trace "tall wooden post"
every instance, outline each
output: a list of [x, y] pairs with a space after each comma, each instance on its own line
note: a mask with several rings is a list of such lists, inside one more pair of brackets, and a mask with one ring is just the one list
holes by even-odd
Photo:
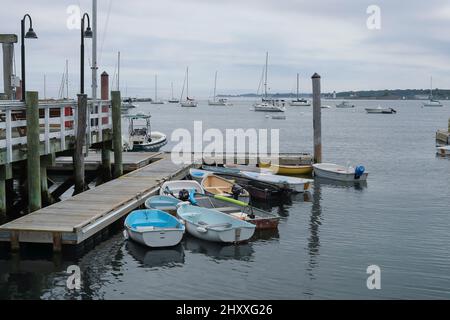
[[448, 131], [450, 134], [450, 119], [449, 117], [448, 124]]
[[122, 140], [121, 117], [121, 98], [120, 91], [111, 91], [112, 103], [112, 111], [113, 133], [113, 138], [114, 160], [114, 168], [113, 177], [117, 178], [123, 175], [122, 152]]
[[84, 148], [86, 140], [86, 128], [87, 96], [86, 94], [78, 94], [77, 125], [77, 136], [75, 146], [74, 157], [75, 181], [75, 187], [74, 194], [78, 194], [86, 190], [85, 181], [85, 171], [84, 152]]
[[27, 133], [27, 172], [28, 190], [29, 212], [33, 212], [40, 209], [42, 207], [41, 196], [40, 171], [40, 132], [39, 115], [38, 92], [26, 92], [26, 111]]
[[314, 141], [314, 163], [322, 163], [322, 152], [321, 129], [321, 77], [316, 73], [312, 76], [313, 98], [313, 119]]
[[[112, 179], [111, 168], [111, 145], [110, 141], [103, 141], [102, 144], [102, 166], [101, 164], [102, 170], [102, 177], [103, 183]], [[101, 100], [109, 100], [109, 76], [105, 71], [101, 75]], [[103, 125], [108, 123], [108, 118], [103, 118], [101, 120]], [[108, 107], [104, 107], [101, 112], [108, 112]]]
[[41, 184], [42, 200], [44, 204], [45, 205], [49, 205], [54, 203], [54, 200], [49, 191], [48, 186], [48, 182], [47, 167], [55, 164], [55, 154], [48, 154], [50, 155], [46, 155], [41, 158]]

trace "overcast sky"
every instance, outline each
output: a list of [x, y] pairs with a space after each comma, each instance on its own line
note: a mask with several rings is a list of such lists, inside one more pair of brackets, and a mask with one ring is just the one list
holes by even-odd
[[[215, 70], [219, 72], [218, 93], [255, 92], [258, 87], [265, 58], [265, 51], [269, 52], [269, 86], [271, 92], [295, 92], [296, 72], [301, 74], [301, 92], [311, 92], [310, 76], [317, 71], [322, 77], [323, 92], [369, 89], [428, 88], [431, 75], [436, 88], [450, 88], [450, 2], [442, 0], [413, 1], [391, 0], [387, 1], [343, 0], [150, 0], [99, 0], [98, 36], [99, 56], [99, 73], [106, 70], [112, 78], [115, 72], [117, 51], [121, 50], [122, 60], [121, 77], [122, 91], [132, 96], [152, 96], [154, 91], [154, 75], [158, 74], [160, 94], [162, 98], [170, 96], [170, 82], [174, 82], [176, 96], [180, 95], [186, 66], [190, 66], [190, 89], [192, 96], [206, 97], [212, 92]], [[83, 10], [91, 14], [91, 0], [13, 0], [2, 0], [2, 7], [8, 10], [0, 10], [0, 33], [20, 33], [20, 20], [26, 12], [31, 14], [38, 40], [27, 40], [27, 89], [43, 91], [44, 73], [47, 78], [47, 96], [57, 96], [66, 59], [69, 59], [71, 95], [79, 91], [79, 30], [67, 29], [67, 7], [78, 4]], [[366, 12], [369, 5], [378, 5], [381, 10], [381, 30], [368, 30], [366, 23], [369, 16]], [[18, 75], [20, 73], [20, 46], [17, 45], [15, 57]], [[90, 88], [89, 64], [86, 69], [86, 88]], [[87, 39], [86, 55], [90, 56], [91, 44]]]

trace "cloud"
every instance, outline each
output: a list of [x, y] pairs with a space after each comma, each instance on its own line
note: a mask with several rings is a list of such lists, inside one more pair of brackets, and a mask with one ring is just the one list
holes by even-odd
[[[149, 1], [139, 0], [125, 1], [105, 0], [99, 2], [98, 37], [100, 71], [106, 70], [113, 77], [116, 68], [117, 50], [122, 54], [121, 82], [131, 96], [152, 96], [154, 75], [158, 74], [160, 96], [169, 96], [171, 81], [180, 91], [186, 66], [190, 66], [192, 93], [197, 96], [208, 96], [212, 90], [214, 71], [219, 70], [219, 92], [239, 93], [257, 91], [266, 51], [270, 53], [269, 80], [272, 91], [292, 91], [297, 71], [302, 75], [302, 91], [311, 91], [310, 76], [315, 72], [322, 74], [324, 91], [343, 90], [427, 87], [431, 74], [437, 87], [450, 87], [450, 80], [447, 76], [450, 70], [449, 57], [450, 42], [445, 35], [449, 33], [450, 6], [443, 0], [419, 1], [385, 1], [347, 0], [343, 1], [255, 0], [155, 0]], [[27, 41], [27, 77], [28, 89], [43, 90], [43, 74], [47, 75], [48, 95], [57, 95], [66, 58], [70, 61], [70, 85], [72, 95], [79, 90], [79, 30], [68, 30], [66, 26], [68, 15], [66, 11], [69, 5], [80, 5], [83, 11], [91, 12], [91, 0], [67, 0], [7, 1], [8, 10], [0, 11], [1, 33], [19, 33], [20, 19], [26, 11], [31, 13], [39, 41]], [[381, 7], [381, 30], [368, 30], [366, 26], [367, 8], [371, 3]], [[90, 87], [89, 64], [86, 68], [86, 87]], [[16, 50], [16, 63], [18, 73], [20, 57], [17, 45]], [[89, 57], [91, 46], [88, 40], [85, 53]]]

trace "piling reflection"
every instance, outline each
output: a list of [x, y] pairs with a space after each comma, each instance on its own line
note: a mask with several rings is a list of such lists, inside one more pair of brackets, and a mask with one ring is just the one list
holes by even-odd
[[322, 209], [321, 205], [322, 195], [322, 187], [320, 181], [315, 181], [313, 188], [312, 203], [311, 215], [309, 225], [309, 230], [310, 234], [308, 240], [308, 250], [309, 258], [307, 270], [311, 280], [315, 279], [314, 270], [318, 264], [317, 259], [319, 255], [320, 245], [320, 228], [322, 217]]
[[185, 236], [183, 243], [184, 249], [192, 253], [203, 254], [208, 256], [216, 260], [249, 260], [252, 256], [254, 252], [251, 243], [242, 243], [237, 245], [229, 244], [225, 244], [206, 241], [189, 236]]
[[184, 250], [182, 245], [178, 245], [174, 247], [170, 248], [159, 248], [155, 249], [146, 247], [132, 241], [126, 241], [126, 250], [135, 260], [140, 262], [142, 267], [151, 268], [162, 267], [166, 267], [170, 268], [182, 266], [185, 262], [185, 257]]

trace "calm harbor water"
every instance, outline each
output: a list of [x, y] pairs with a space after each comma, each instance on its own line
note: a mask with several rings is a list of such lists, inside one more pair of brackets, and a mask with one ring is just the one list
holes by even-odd
[[[120, 230], [80, 257], [56, 256], [34, 249], [21, 256], [0, 251], [0, 299], [211, 299], [378, 299], [382, 298], [433, 299], [449, 299], [450, 292], [450, 159], [435, 156], [435, 129], [447, 127], [450, 107], [422, 109], [419, 101], [391, 101], [383, 102], [357, 101], [357, 109], [323, 109], [323, 153], [325, 162], [363, 164], [370, 173], [367, 185], [345, 185], [317, 180], [308, 195], [295, 195], [289, 202], [267, 207], [283, 216], [277, 232], [259, 234], [247, 245], [227, 246], [201, 241], [187, 236], [177, 248], [162, 250], [150, 250], [125, 240]], [[234, 107], [210, 107], [204, 102], [197, 108], [183, 109], [175, 105], [152, 105], [141, 102], [138, 111], [151, 112], [153, 129], [169, 134], [177, 128], [193, 129], [193, 121], [202, 120], [204, 128], [279, 128], [281, 152], [312, 152], [312, 111], [310, 107], [287, 107], [286, 120], [274, 120], [249, 110], [252, 101], [236, 101]], [[82, 273], [82, 290], [72, 292], [66, 289], [67, 267], [74, 264], [80, 266]], [[366, 268], [374, 264], [381, 267], [381, 290], [368, 290]], [[364, 107], [379, 105], [394, 107], [399, 112], [394, 115], [365, 114]], [[169, 151], [175, 143], [171, 142], [164, 148]], [[326, 101], [333, 106], [337, 102]]]

